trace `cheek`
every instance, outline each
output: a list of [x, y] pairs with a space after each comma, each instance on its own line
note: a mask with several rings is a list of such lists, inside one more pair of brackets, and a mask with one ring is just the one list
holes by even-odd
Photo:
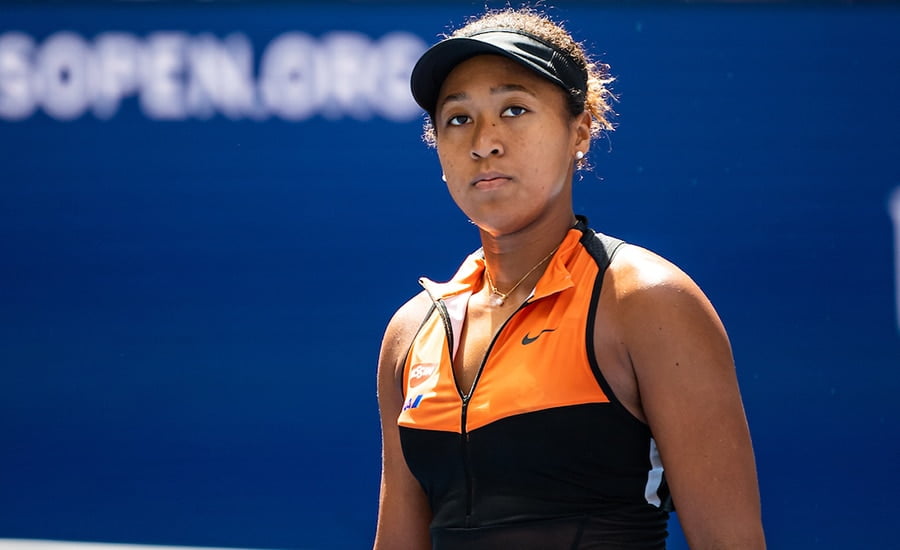
[[457, 194], [453, 184], [457, 180], [456, 170], [458, 163], [453, 161], [451, 155], [446, 154], [446, 150], [442, 153], [440, 149], [438, 151], [438, 158], [441, 168], [442, 174], [445, 179], [443, 182], [452, 197], [455, 199]]
[[540, 159], [538, 163], [533, 161], [528, 164], [531, 178], [538, 185], [534, 188], [539, 194], [552, 197], [557, 195], [562, 191], [569, 180], [568, 150], [565, 143], [562, 139], [549, 139], [546, 135], [522, 145], [526, 148], [522, 150], [527, 159]]
[[446, 157], [439, 154], [438, 158], [443, 176], [445, 180], [444, 183], [449, 185], [449, 184], [453, 179], [455, 175], [455, 171], [456, 165], [453, 161]]
[[452, 144], [449, 145], [445, 143], [445, 147], [438, 147], [437, 153], [442, 172], [446, 179], [446, 183], [451, 189], [451, 193], [453, 183], [461, 178], [465, 179], [465, 171], [467, 167], [466, 157], [461, 158], [459, 151], [454, 148]]
[[533, 175], [547, 175], [554, 171], [554, 167], [559, 166], [561, 160], [559, 152], [560, 146], [559, 142], [542, 135], [537, 138], [523, 141], [519, 143], [517, 149], [522, 152], [523, 158], [531, 161], [528, 164]]
[[443, 170], [446, 172], [450, 170], [454, 167], [452, 148], [445, 142], [438, 142], [436, 145], [436, 149], [439, 162]]

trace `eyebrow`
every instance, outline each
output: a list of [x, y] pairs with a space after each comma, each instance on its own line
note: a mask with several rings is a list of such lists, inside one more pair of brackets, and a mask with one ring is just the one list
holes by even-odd
[[[496, 94], [514, 92], [523, 92], [529, 95], [536, 97], [534, 93], [527, 87], [517, 84], [505, 84], [490, 88], [490, 92], [492, 95]], [[460, 93], [447, 94], [439, 104], [436, 110], [438, 113], [444, 105], [451, 102], [465, 101], [469, 96], [464, 92], [458, 92]]]

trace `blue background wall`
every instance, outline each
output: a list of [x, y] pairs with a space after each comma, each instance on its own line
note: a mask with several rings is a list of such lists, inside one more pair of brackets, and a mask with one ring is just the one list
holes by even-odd
[[[419, 141], [421, 118], [412, 110], [389, 118], [364, 101], [331, 99], [300, 120], [197, 109], [177, 120], [159, 120], [132, 94], [113, 107], [63, 120], [39, 105], [29, 114], [0, 119], [0, 537], [311, 549], [366, 548], [374, 534], [380, 449], [374, 374], [382, 330], [396, 307], [417, 291], [416, 277], [447, 278], [477, 242], [477, 234], [448, 198], [434, 152]], [[814, 5], [617, 5], [561, 2], [553, 11], [616, 74], [618, 129], [591, 149], [593, 168], [577, 183], [576, 206], [599, 229], [653, 249], [682, 266], [706, 290], [729, 329], [757, 456], [767, 534], [771, 548], [884, 548], [893, 542], [898, 506], [900, 353], [896, 285], [900, 204], [893, 223], [888, 198], [899, 188], [900, 8]], [[193, 40], [207, 32], [218, 41], [239, 32], [250, 44], [256, 79], [267, 47], [286, 32], [301, 31], [321, 45], [332, 31], [356, 31], [376, 45], [389, 33], [404, 32], [428, 44], [482, 4], [133, 4], [76, 3], [65, 5], [0, 4], [0, 35], [18, 32], [32, 39], [35, 53], [57, 32], [72, 31], [89, 45], [101, 32], [122, 31], [143, 40], [158, 31], [181, 31]], [[0, 108], [14, 99], [14, 59], [0, 56]], [[672, 548], [684, 548], [675, 522]]]

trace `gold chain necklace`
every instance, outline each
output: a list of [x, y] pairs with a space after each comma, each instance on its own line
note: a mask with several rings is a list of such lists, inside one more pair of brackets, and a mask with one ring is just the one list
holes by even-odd
[[530, 275], [541, 265], [546, 261], [558, 250], [559, 245], [536, 264], [508, 291], [506, 293], [499, 291], [493, 282], [486, 262], [485, 263], [485, 273], [488, 284], [491, 291], [490, 304], [493, 307], [499, 307], [503, 305], [510, 294]]

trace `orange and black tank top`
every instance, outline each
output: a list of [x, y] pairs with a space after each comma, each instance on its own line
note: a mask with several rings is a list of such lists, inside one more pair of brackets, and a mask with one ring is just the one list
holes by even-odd
[[506, 322], [490, 345], [468, 394], [458, 389], [451, 364], [468, 300], [485, 267], [481, 251], [470, 255], [450, 282], [440, 284], [421, 280], [434, 302], [410, 346], [403, 373], [404, 405], [397, 421], [406, 463], [427, 494], [432, 514], [431, 533], [433, 550], [514, 549], [518, 550], [664, 548], [667, 534], [668, 493], [657, 448], [647, 425], [634, 417], [616, 400], [596, 360], [593, 345], [594, 320], [604, 273], [620, 241], [589, 230], [583, 217], [568, 233], [526, 302]]

